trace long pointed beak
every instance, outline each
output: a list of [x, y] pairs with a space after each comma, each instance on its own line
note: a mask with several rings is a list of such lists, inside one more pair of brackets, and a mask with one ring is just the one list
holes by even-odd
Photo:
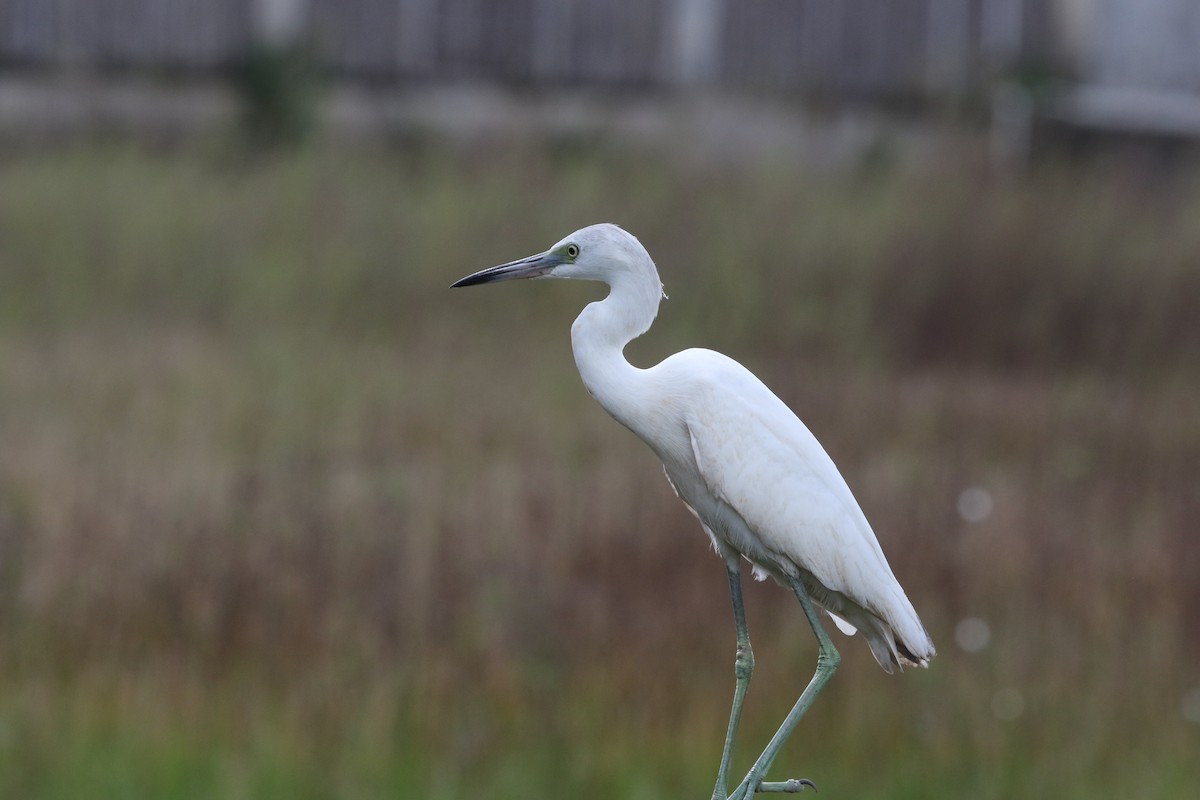
[[452, 284], [451, 288], [461, 287], [510, 280], [542, 277], [562, 262], [557, 255], [547, 252], [482, 270], [467, 276]]

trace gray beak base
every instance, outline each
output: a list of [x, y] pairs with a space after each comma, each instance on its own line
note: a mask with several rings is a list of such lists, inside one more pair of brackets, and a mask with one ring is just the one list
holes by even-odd
[[453, 283], [450, 288], [455, 288], [510, 280], [542, 277], [559, 264], [561, 259], [550, 253], [542, 253], [536, 255], [483, 270], [467, 276]]

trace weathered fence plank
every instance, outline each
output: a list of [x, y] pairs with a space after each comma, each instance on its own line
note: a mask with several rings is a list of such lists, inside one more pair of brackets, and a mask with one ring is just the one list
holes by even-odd
[[[1042, 60], [1053, 39], [1056, 3], [1025, 0], [573, 0], [0, 0], [0, 63], [46, 68], [221, 69], [240, 57], [252, 42], [291, 37], [311, 42], [327, 69], [344, 78], [404, 82], [460, 79], [527, 83], [656, 86], [715, 86], [826, 95], [944, 97], [987, 88], [988, 81], [1023, 60]], [[1097, 75], [1143, 76], [1178, 87], [1200, 86], [1200, 48], [1170, 44], [1195, 41], [1200, 19], [1192, 0], [1150, 0], [1148, 4], [1100, 3], [1088, 14], [1108, 14], [1109, 22], [1087, 28], [1099, 32], [1085, 63]], [[1135, 24], [1120, 25], [1121, 14], [1159, 22], [1147, 28], [1166, 42], [1150, 64]]]

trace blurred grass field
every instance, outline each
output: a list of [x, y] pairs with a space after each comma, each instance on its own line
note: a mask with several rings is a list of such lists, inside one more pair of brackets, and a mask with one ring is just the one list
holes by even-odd
[[[941, 652], [929, 670], [887, 677], [858, 640], [836, 637], [844, 665], [779, 759], [774, 778], [809, 777], [833, 798], [1192, 797], [1200, 786], [1200, 413], [1200, 180], [1153, 180], [1123, 168], [1047, 167], [1023, 178], [998, 177], [953, 154], [942, 167], [817, 178], [791, 166], [733, 172], [568, 147], [468, 153], [417, 146], [356, 151], [316, 148], [254, 161], [206, 150], [165, 153], [97, 144], [0, 158], [0, 797], [31, 798], [709, 797], [732, 693], [733, 626], [722, 568], [647, 449], [591, 402], [573, 370], [568, 325], [597, 287], [554, 282], [450, 292], [447, 284], [470, 271], [538, 251], [580, 225], [609, 219], [635, 231], [656, 259], [669, 295], [654, 329], [628, 351], [643, 366], [687, 345], [715, 347], [748, 364], [808, 422], [844, 472]], [[757, 665], [735, 767], [746, 768], [812, 673], [816, 648], [796, 603], [772, 584], [746, 587]]]

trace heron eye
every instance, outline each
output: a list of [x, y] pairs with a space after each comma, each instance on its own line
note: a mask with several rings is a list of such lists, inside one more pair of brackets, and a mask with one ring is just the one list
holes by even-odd
[[574, 243], [566, 245], [565, 252], [567, 256], [573, 259], [577, 257], [580, 252], [580, 248]]

